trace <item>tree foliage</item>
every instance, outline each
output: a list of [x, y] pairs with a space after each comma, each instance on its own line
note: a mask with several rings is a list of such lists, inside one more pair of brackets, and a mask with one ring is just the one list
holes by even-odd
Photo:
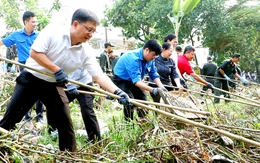
[[[170, 33], [175, 33], [174, 27], [173, 27], [172, 23], [168, 17], [168, 15], [172, 13], [173, 5], [173, 1], [165, 0], [161, 0], [159, 4], [157, 0], [120, 0], [115, 3], [111, 9], [106, 8], [105, 13], [105, 19], [102, 20], [103, 26], [107, 26], [111, 25], [116, 27], [120, 27], [123, 29], [123, 33], [126, 38], [130, 38], [132, 37], [142, 42], [142, 43], [149, 39], [154, 38], [159, 39], [157, 40], [162, 41], [164, 37]], [[183, 41], [183, 32], [180, 32], [179, 39], [181, 44]]]
[[53, 5], [51, 9], [47, 9], [43, 8], [39, 5], [39, 0], [28, 0], [24, 1], [16, 0], [1, 0], [0, 7], [0, 17], [4, 19], [6, 27], [9, 31], [12, 31], [23, 28], [22, 16], [24, 12], [24, 11], [29, 10], [35, 12], [39, 23], [37, 28], [39, 31], [45, 27], [50, 21], [51, 14], [53, 10], [58, 10], [61, 8], [61, 4], [58, 0], [54, 0]]
[[186, 1], [180, 0], [173, 0], [172, 12], [168, 14], [168, 16], [170, 20], [173, 25], [175, 31], [175, 35], [178, 37], [179, 30], [182, 20], [183, 16], [189, 14], [197, 5], [200, 1], [201, 0], [184, 0]]
[[120, 27], [124, 30], [122, 30], [123, 34], [126, 38], [130, 38], [133, 37], [143, 42], [144, 41], [151, 38], [156, 38], [156, 36], [153, 32], [153, 28], [156, 23], [156, 17], [151, 15], [149, 9], [151, 9], [147, 6], [149, 6], [151, 2], [150, 0], [120, 0], [115, 2], [114, 6], [110, 9], [105, 10], [106, 19], [102, 20], [102, 23], [106, 26], [111, 25], [116, 27]]
[[240, 64], [244, 71], [257, 71], [259, 75], [260, 53], [260, 49], [259, 45], [260, 39], [260, 3], [257, 4], [259, 5], [253, 6], [248, 6], [247, 3], [249, 1], [241, 0], [238, 4], [229, 9], [230, 17], [232, 20], [234, 27], [233, 29], [236, 34], [237, 32], [236, 39], [237, 41], [233, 43], [231, 50], [239, 52], [242, 55], [241, 60], [242, 61]]

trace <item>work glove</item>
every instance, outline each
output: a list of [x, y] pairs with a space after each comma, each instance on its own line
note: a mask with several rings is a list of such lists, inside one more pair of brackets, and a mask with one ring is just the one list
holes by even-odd
[[63, 84], [61, 85], [69, 83], [68, 82], [68, 77], [64, 70], [62, 68], [60, 69], [56, 72], [54, 73], [54, 77], [56, 81], [57, 82]]
[[117, 89], [114, 93], [116, 95], [120, 96], [119, 100], [118, 100], [120, 104], [127, 105], [131, 104], [130, 103], [130, 99], [128, 95], [123, 91], [121, 89]]
[[161, 88], [164, 92], [168, 92], [168, 90], [164, 87], [162, 88]]
[[227, 81], [231, 81], [231, 80], [225, 73], [224, 76]]
[[165, 88], [153, 88], [151, 93], [156, 96], [159, 95], [159, 89], [163, 91], [163, 92], [167, 92], [169, 91]]
[[74, 95], [78, 95], [79, 94], [77, 90], [77, 87], [73, 84], [68, 84], [67, 87], [68, 93]]
[[245, 78], [241, 77], [239, 78], [240, 80], [241, 81], [246, 85], [250, 84], [249, 83]]
[[214, 86], [210, 83], [209, 83], [205, 86], [208, 86], [206, 87], [213, 90], [214, 88], [213, 89]]

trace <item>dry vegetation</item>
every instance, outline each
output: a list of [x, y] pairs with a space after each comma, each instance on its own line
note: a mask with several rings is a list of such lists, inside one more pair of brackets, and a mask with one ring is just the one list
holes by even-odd
[[[218, 158], [226, 161], [244, 163], [250, 162], [255, 163], [260, 162], [260, 150], [259, 146], [252, 143], [247, 143], [234, 137], [227, 137], [217, 132], [199, 127], [157, 114], [150, 112], [146, 120], [142, 121], [137, 119], [130, 123], [123, 122], [121, 106], [117, 105], [117, 103], [96, 97], [95, 101], [96, 111], [101, 127], [103, 140], [94, 144], [87, 142], [86, 136], [82, 133], [84, 127], [77, 102], [71, 103], [71, 113], [76, 133], [78, 152], [74, 153], [64, 152], [60, 152], [58, 149], [57, 133], [48, 134], [46, 124], [38, 124], [33, 121], [27, 122], [23, 121], [17, 125], [17, 129], [7, 134], [0, 135], [0, 162], [100, 162], [172, 162], [181, 163], [212, 162]], [[256, 142], [260, 143], [260, 111], [259, 106], [252, 106], [235, 102], [225, 103], [223, 99], [219, 105], [212, 105], [212, 97], [202, 96], [195, 93], [192, 95], [206, 102], [202, 105], [205, 111], [212, 113], [205, 119], [196, 120], [197, 122], [207, 126], [229, 132]], [[4, 113], [6, 108], [6, 104], [11, 96], [13, 88], [13, 84], [2, 79], [12, 80], [15, 77], [3, 75], [0, 82], [1, 91], [0, 94], [1, 117]], [[260, 101], [260, 94], [259, 85], [251, 85], [247, 87], [240, 85], [235, 94], [244, 96], [249, 99]], [[189, 83], [189, 88], [200, 92], [201, 86], [193, 83]], [[243, 99], [233, 96], [230, 98], [242, 100]]]

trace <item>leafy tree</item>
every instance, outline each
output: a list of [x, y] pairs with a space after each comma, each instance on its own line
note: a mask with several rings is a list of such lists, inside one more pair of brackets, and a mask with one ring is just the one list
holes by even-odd
[[6, 28], [12, 30], [19, 29], [23, 27], [21, 23], [20, 24], [21, 20], [19, 12], [19, 7], [18, 9], [19, 3], [16, 1], [18, 0], [1, 0], [0, 11], [0, 17], [4, 18], [5, 24], [6, 24]]
[[126, 38], [129, 38], [134, 37], [134, 38], [143, 42], [151, 38], [157, 38], [156, 34], [153, 33], [153, 28], [156, 23], [156, 17], [150, 14], [150, 7], [149, 7], [152, 2], [149, 0], [120, 0], [115, 2], [114, 6], [110, 9], [105, 10], [105, 13], [106, 17], [102, 22], [104, 26], [112, 25], [112, 26], [116, 27], [120, 27], [124, 30], [122, 30], [123, 34]]
[[[174, 15], [172, 11], [173, 9], [173, 1], [165, 0], [161, 0], [159, 6], [157, 0], [118, 0], [111, 9], [106, 9], [105, 12], [106, 18], [102, 22], [104, 26], [111, 25], [117, 27], [121, 27], [123, 30], [123, 34], [127, 39], [132, 37], [136, 39], [141, 41], [142, 43], [149, 39], [154, 38], [159, 39], [157, 40], [162, 41], [165, 36], [170, 33], [176, 33], [172, 24], [168, 16], [170, 14]], [[186, 0], [183, 4], [181, 3], [182, 8], [178, 9], [180, 10], [177, 15], [177, 18], [181, 18], [186, 12], [186, 14], [194, 8], [194, 6], [201, 0]], [[183, 37], [184, 35], [181, 31], [180, 37], [181, 42], [183, 42]], [[178, 27], [180, 23], [178, 20]], [[182, 1], [184, 0], [177, 0]]]
[[238, 4], [234, 6], [229, 9], [230, 17], [232, 19], [234, 26], [233, 31], [238, 34], [237, 35], [236, 39], [237, 41], [232, 44], [231, 50], [234, 52], [239, 52], [242, 56], [240, 65], [244, 71], [257, 71], [259, 77], [260, 52], [260, 46], [259, 48], [260, 37], [260, 15], [255, 13], [258, 13], [260, 9], [260, 5], [258, 2], [258, 5], [254, 6], [250, 6], [246, 5], [248, 1], [242, 0], [240, 0]]
[[180, 0], [173, 0], [172, 13], [171, 12], [168, 16], [170, 20], [173, 25], [175, 32], [175, 34], [178, 38], [178, 34], [182, 19], [185, 14], [189, 14], [189, 12], [193, 10], [197, 5], [200, 1], [201, 0], [184, 0], [186, 1]]
[[24, 1], [16, 0], [1, 0], [0, 7], [0, 17], [4, 19], [5, 20], [6, 28], [10, 31], [12, 31], [23, 28], [22, 20], [22, 16], [21, 16], [25, 10], [30, 10], [36, 13], [39, 24], [38, 26], [38, 30], [40, 30], [46, 26], [49, 22], [50, 21], [51, 13], [54, 10], [59, 10], [62, 4], [58, 1], [60, 0], [55, 0], [53, 3], [53, 7], [49, 10], [41, 8], [39, 4], [38, 3], [39, 0], [28, 0]]

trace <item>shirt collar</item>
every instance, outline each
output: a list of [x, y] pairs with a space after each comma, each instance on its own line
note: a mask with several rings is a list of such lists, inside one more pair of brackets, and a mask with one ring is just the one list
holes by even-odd
[[184, 53], [183, 56], [187, 61], [189, 61], [187, 57], [186, 57]]
[[[23, 33], [27, 35], [28, 35], [26, 32], [25, 28], [21, 30], [21, 33]], [[35, 33], [34, 29], [31, 34], [31, 35], [34, 34], [35, 34]]]
[[[70, 31], [71, 26], [70, 25], [68, 29], [68, 27], [62, 28], [64, 30], [62, 32], [64, 37], [67, 37], [69, 40], [71, 46], [71, 40]], [[71, 47], [78, 47], [82, 46], [83, 43], [78, 43], [80, 44], [74, 45]]]
[[231, 61], [233, 60], [231, 58], [229, 62], [231, 65], [235, 65], [235, 63]]
[[144, 61], [143, 54], [143, 48], [139, 48], [141, 49], [138, 49], [139, 58]]

